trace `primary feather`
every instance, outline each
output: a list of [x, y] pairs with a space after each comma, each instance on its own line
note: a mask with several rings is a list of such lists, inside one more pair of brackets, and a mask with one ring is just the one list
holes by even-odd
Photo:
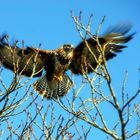
[[[98, 63], [96, 60], [97, 58], [97, 61], [99, 57], [101, 53], [100, 53], [98, 48], [99, 48], [97, 41], [91, 38], [90, 38], [85, 41], [82, 41], [74, 50], [74, 55], [73, 60], [70, 66], [71, 71], [76, 74], [81, 74], [83, 73], [83, 69], [88, 73], [93, 72], [93, 68], [94, 69], [97, 67]], [[117, 55], [117, 53], [121, 52], [123, 48], [124, 48], [128, 47], [122, 44], [129, 42], [133, 37], [134, 33], [130, 34], [127, 35], [131, 28], [131, 25], [118, 25], [116, 26], [115, 26], [106, 31], [106, 33], [102, 36], [98, 38], [101, 47], [104, 47], [104, 50], [105, 58], [107, 61]], [[92, 53], [90, 52], [88, 48], [89, 47], [91, 49]], [[91, 67], [92, 65], [92, 69]], [[87, 46], [88, 44], [88, 47]]]

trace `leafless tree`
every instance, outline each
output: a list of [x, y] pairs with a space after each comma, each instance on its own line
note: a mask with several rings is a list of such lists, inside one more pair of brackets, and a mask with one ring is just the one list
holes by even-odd
[[[105, 17], [103, 19], [100, 24], [98, 28], [95, 36], [91, 33], [90, 28], [93, 15], [90, 16], [87, 26], [82, 23], [82, 13], [80, 13], [78, 17], [74, 16], [72, 12], [71, 14], [72, 18], [76, 26], [76, 28], [80, 36], [85, 42], [86, 46], [89, 50], [91, 54], [95, 57], [89, 46], [85, 39], [90, 37], [97, 41], [99, 47], [98, 48], [100, 54], [100, 58], [104, 61], [101, 65], [100, 59], [96, 58], [98, 66], [95, 70], [93, 67], [93, 74], [88, 75], [83, 69], [82, 81], [78, 88], [74, 86], [71, 92], [61, 99], [55, 99], [51, 101], [42, 98], [33, 90], [32, 86], [33, 78], [32, 80], [33, 75], [29, 78], [22, 76], [22, 71], [20, 74], [15, 71], [13, 75], [11, 73], [12, 80], [7, 83], [5, 76], [6, 70], [1, 67], [0, 76], [0, 104], [1, 102], [0, 111], [0, 137], [3, 139], [29, 139], [27, 140], [34, 139], [39, 140], [43, 139], [52, 140], [60, 140], [58, 139], [70, 140], [74, 139], [79, 140], [87, 140], [90, 136], [94, 138], [93, 134], [95, 129], [100, 130], [97, 132], [105, 134], [107, 140], [113, 140], [111, 139], [120, 140], [124, 140], [134, 138], [140, 140], [140, 102], [137, 100], [140, 92], [140, 80], [139, 83], [139, 87], [137, 88], [135, 93], [131, 96], [125, 92], [128, 74], [126, 71], [122, 87], [121, 93], [116, 93], [113, 87], [112, 82], [113, 76], [110, 75], [104, 55], [104, 47], [99, 43], [98, 36], [101, 27], [104, 21]], [[77, 86], [77, 83], [73, 80], [73, 84]], [[88, 88], [87, 92], [86, 94], [84, 88]], [[104, 44], [105, 47], [108, 44]], [[75, 78], [72, 74], [73, 79]], [[15, 65], [18, 67], [18, 64]], [[133, 127], [132, 129], [131, 124]]]

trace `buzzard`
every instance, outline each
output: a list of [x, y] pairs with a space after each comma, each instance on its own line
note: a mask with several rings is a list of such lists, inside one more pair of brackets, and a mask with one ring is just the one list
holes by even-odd
[[[93, 39], [96, 36], [86, 39], [82, 41], [75, 47], [70, 44], [65, 44], [56, 50], [48, 51], [50, 50], [42, 50], [38, 48], [30, 47], [26, 47], [20, 48], [16, 45], [10, 45], [6, 40], [6, 36], [1, 37], [0, 42], [0, 59], [2, 64], [7, 68], [15, 72], [16, 73], [24, 75], [30, 77], [40, 77], [34, 84], [34, 89], [39, 92], [39, 94], [48, 99], [60, 98], [61, 97], [68, 93], [69, 90], [72, 85], [72, 81], [66, 73], [67, 70], [71, 70], [75, 74], [83, 74], [83, 71], [86, 71], [88, 73], [92, 72], [96, 68], [98, 64], [97, 60], [98, 60], [100, 55], [99, 46], [99, 42], [101, 47], [104, 48], [104, 54], [106, 61], [116, 56], [117, 53], [122, 51], [123, 48], [128, 47], [122, 44], [126, 43], [133, 38], [134, 33], [128, 34], [131, 28], [131, 25], [116, 25], [118, 26], [110, 27], [105, 33], [105, 34], [98, 38], [98, 42]], [[43, 74], [43, 70], [46, 72]], [[101, 60], [102, 65], [103, 60]]]

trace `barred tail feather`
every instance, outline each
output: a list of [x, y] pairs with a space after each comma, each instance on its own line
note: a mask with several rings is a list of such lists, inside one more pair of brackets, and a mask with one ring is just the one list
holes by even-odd
[[39, 94], [44, 98], [44, 97], [48, 99], [57, 98], [59, 98], [67, 94], [69, 90], [72, 85], [72, 80], [67, 76], [69, 75], [64, 74], [63, 79], [53, 78], [51, 81], [46, 78], [46, 74], [45, 74], [35, 83], [33, 84], [35, 85], [33, 85], [36, 91], [38, 91]]

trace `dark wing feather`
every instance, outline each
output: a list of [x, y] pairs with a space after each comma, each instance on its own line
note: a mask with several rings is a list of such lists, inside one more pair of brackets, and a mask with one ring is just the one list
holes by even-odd
[[28, 47], [26, 49], [24, 48], [20, 48], [16, 46], [10, 46], [10, 45], [2, 41], [1, 39], [0, 44], [0, 59], [3, 65], [7, 68], [17, 73], [21, 73], [21, 74], [26, 76], [30, 76], [32, 75], [33, 77], [40, 76], [44, 67], [44, 64], [45, 58], [46, 60], [49, 55], [49, 51], [45, 51], [32, 48]]
[[[100, 54], [97, 48], [98, 48], [97, 42], [91, 38], [90, 38], [85, 41], [81, 42], [74, 50], [74, 53], [72, 62], [70, 66], [71, 71], [76, 74], [81, 74], [83, 73], [82, 69], [84, 69], [88, 73], [93, 71], [93, 68], [96, 68], [98, 64], [94, 56], [95, 55], [98, 60]], [[122, 44], [126, 43], [132, 39], [134, 34], [125, 35], [130, 31], [131, 27], [130, 25], [125, 25], [125, 24], [123, 25], [118, 25], [113, 27], [108, 30], [107, 31], [102, 37], [99, 37], [99, 41], [102, 47], [107, 43], [109, 44], [107, 45], [106, 45], [104, 50], [106, 60], [108, 60], [116, 56], [116, 52], [117, 53], [121, 52], [123, 48], [128, 47], [123, 45]], [[93, 53], [91, 53], [86, 45], [86, 41], [90, 48], [92, 52]], [[91, 69], [91, 65], [92, 67]]]

